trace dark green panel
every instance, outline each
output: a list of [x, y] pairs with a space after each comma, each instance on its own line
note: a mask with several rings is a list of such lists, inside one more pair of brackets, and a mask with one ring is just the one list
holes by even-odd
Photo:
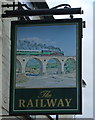
[[[15, 110], [20, 110], [20, 109], [24, 110], [28, 109], [26, 110], [31, 110], [31, 109], [33, 110], [42, 109], [46, 110], [51, 109], [76, 109], [77, 107], [77, 101], [76, 103], [77, 95], [77, 90], [76, 88], [73, 88], [69, 89], [16, 89], [15, 92], [16, 96], [15, 94]], [[25, 103], [21, 105], [21, 102], [22, 104], [25, 100]], [[29, 103], [29, 107], [28, 105]], [[20, 104], [20, 108], [19, 106]]]

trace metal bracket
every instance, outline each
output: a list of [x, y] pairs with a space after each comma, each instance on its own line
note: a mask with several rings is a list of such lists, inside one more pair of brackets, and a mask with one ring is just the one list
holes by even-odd
[[[6, 4], [2, 5], [2, 8], [10, 8], [10, 7], [14, 9], [10, 11], [12, 11], [19, 10], [17, 11], [22, 10], [24, 11], [23, 7], [27, 8], [29, 10], [31, 9], [25, 4], [21, 4], [19, 1], [18, 4], [14, 2], [12, 3], [14, 4]], [[25, 20], [29, 21], [31, 19], [27, 16], [23, 17], [25, 16], [18, 17], [19, 20]], [[8, 10], [7, 9], [7, 11], [8, 11]], [[4, 12], [5, 12], [5, 11], [4, 10]], [[3, 17], [3, 14], [2, 15]], [[5, 15], [5, 14], [4, 13], [4, 15]], [[5, 18], [6, 18], [6, 17], [5, 16]]]
[[[57, 6], [50, 9], [42, 9], [38, 10], [40, 9], [36, 9], [34, 10], [29, 8], [26, 4], [21, 4], [19, 1], [18, 4], [14, 4], [16, 3], [14, 1], [13, 4], [10, 4], [2, 5], [2, 7], [13, 7], [13, 10], [8, 10], [4, 11], [4, 15], [3, 13], [2, 16], [3, 18], [10, 17], [16, 17], [31, 16], [44, 16], [51, 15], [49, 16], [54, 15], [70, 15], [71, 18], [73, 18], [73, 14], [83, 14], [83, 10], [80, 9], [82, 8], [71, 8], [71, 6], [67, 4], [62, 4]], [[28, 10], [21, 9], [21, 7], [22, 7], [25, 6]], [[60, 9], [56, 9], [59, 7], [61, 7], [64, 6], [64, 8]], [[19, 8], [15, 10], [15, 7], [17, 7]]]
[[49, 115], [45, 115], [51, 120], [58, 120], [58, 115], [56, 115], [56, 119], [54, 119]]
[[13, 12], [17, 6], [18, 8], [19, 10], [19, 7], [26, 7], [27, 9], [31, 9], [25, 4], [21, 4], [19, 1], [18, 4], [17, 3], [16, 5], [14, 1], [13, 4], [6, 4], [2, 5], [3, 8], [8, 7], [6, 8], [13, 7]]
[[[30, 116], [32, 115], [25, 115], [25, 119], [26, 118], [29, 120], [36, 120], [36, 115], [32, 117]], [[46, 115], [46, 117], [50, 120], [58, 120], [58, 115], [56, 115], [56, 119], [51, 117], [50, 115]]]
[[81, 23], [83, 24], [83, 28], [86, 28], [86, 22], [84, 21]]
[[[68, 4], [61, 4], [57, 6], [56, 6], [50, 9], [56, 9], [60, 7], [69, 8], [70, 8], [72, 7]], [[73, 15], [71, 14], [70, 13], [70, 18], [73, 19]], [[82, 10], [82, 12], [83, 12], [83, 11]]]

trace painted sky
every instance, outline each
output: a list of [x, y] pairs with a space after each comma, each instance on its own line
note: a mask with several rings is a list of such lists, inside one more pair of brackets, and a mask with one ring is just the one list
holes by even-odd
[[54, 45], [52, 46], [59, 47], [63, 52], [64, 50], [64, 54], [67, 56], [76, 56], [76, 25], [58, 25], [56, 26], [38, 26], [22, 27], [18, 27], [17, 32], [17, 40], [36, 40], [34, 41], [38, 43], [40, 42], [49, 46], [50, 45]]

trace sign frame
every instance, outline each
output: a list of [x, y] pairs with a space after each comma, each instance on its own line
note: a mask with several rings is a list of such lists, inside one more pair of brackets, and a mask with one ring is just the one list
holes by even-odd
[[[12, 21], [11, 24], [11, 58], [10, 83], [10, 97], [9, 110], [9, 114], [12, 115], [17, 115], [30, 114], [37, 115], [44, 114], [42, 115], [51, 114], [49, 115], [58, 114], [82, 114], [82, 82], [81, 84], [82, 78], [82, 19], [80, 18], [76, 18], [72, 19], [59, 19], [47, 21], [45, 20], [40, 20], [24, 21]], [[25, 89], [19, 88], [19, 89], [15, 87], [16, 83], [16, 62], [17, 38], [17, 28], [22, 27], [20, 26], [24, 27], [28, 25], [29, 26], [36, 26], [61, 25], [67, 25], [67, 24], [71, 25], [75, 25], [76, 27], [77, 34], [76, 35], [76, 78], [77, 82], [76, 83], [76, 87], [74, 88], [67, 87], [67, 88], [60, 87], [48, 88], [37, 88]], [[49, 103], [49, 99], [54, 102], [55, 102], [57, 101], [56, 106], [56, 107], [51, 103]], [[46, 100], [47, 102], [52, 105], [49, 107], [47, 107], [46, 102]], [[72, 107], [69, 108], [71, 99], [73, 101], [72, 103]], [[36, 102], [35, 108], [34, 106], [34, 101], [33, 101], [34, 99]], [[70, 96], [69, 98], [65, 98], [68, 97], [66, 94], [70, 94]], [[44, 97], [42, 94], [44, 94], [48, 95]], [[37, 97], [41, 95], [41, 99]], [[61, 98], [62, 94], [64, 99]], [[67, 104], [66, 108], [65, 106], [64, 108], [65, 104]], [[72, 99], [71, 97], [72, 95], [73, 97]], [[18, 107], [15, 106], [19, 106], [19, 110]], [[31, 105], [31, 109], [29, 108]], [[19, 101], [20, 103], [16, 102]], [[61, 95], [58, 94], [61, 93]], [[26, 94], [25, 95], [25, 96], [22, 95]], [[33, 98], [33, 100], [32, 100], [32, 96]], [[66, 103], [64, 103], [65, 100]], [[73, 105], [76, 104], [76, 106]], [[19, 97], [21, 96], [22, 98]], [[29, 96], [28, 94], [29, 92]], [[64, 92], [64, 96], [63, 94]], [[58, 99], [58, 101], [56, 100]], [[45, 99], [45, 103], [44, 101]], [[27, 104], [26, 102], [27, 100]], [[38, 109], [37, 107], [38, 105]], [[25, 97], [27, 98], [24, 98]], [[54, 98], [54, 101], [53, 100]], [[75, 99], [77, 100], [74, 100]]]

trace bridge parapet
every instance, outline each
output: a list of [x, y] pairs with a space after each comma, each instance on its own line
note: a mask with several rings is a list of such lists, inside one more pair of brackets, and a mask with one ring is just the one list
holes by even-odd
[[25, 73], [25, 69], [27, 62], [31, 59], [35, 59], [39, 61], [42, 67], [41, 66], [42, 70], [42, 71], [45, 75], [46, 71], [46, 67], [49, 60], [54, 59], [58, 61], [59, 65], [59, 70], [60, 72], [58, 73], [64, 73], [64, 66], [63, 68], [65, 61], [66, 63], [67, 59], [74, 59], [76, 62], [76, 56], [53, 56], [55, 55], [51, 56], [37, 56], [33, 55], [35, 56], [31, 55], [17, 55], [16, 57], [19, 62], [21, 63], [22, 69], [22, 73]]

